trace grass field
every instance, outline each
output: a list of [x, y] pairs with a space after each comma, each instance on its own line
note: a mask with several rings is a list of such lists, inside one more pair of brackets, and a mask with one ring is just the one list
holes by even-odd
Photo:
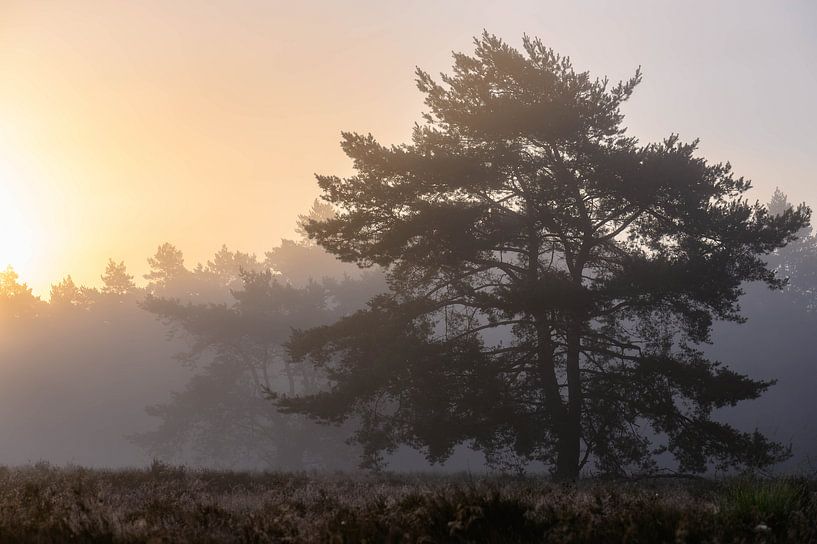
[[557, 543], [656, 542], [817, 542], [817, 483], [808, 480], [648, 481], [630, 482], [588, 481], [575, 486], [553, 484], [538, 478], [474, 478], [466, 476], [240, 473], [188, 470], [155, 464], [149, 470], [103, 471], [40, 464], [22, 468], [0, 468], [0, 542], [391, 542], [431, 543], [436, 542], [553, 542]]

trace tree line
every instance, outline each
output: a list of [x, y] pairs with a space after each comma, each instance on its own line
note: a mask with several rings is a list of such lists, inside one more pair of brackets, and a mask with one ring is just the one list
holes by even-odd
[[[81, 332], [87, 343], [101, 343], [105, 334], [129, 334], [121, 330], [140, 320], [139, 313], [160, 320], [177, 345], [186, 347], [163, 365], [181, 364], [192, 373], [184, 388], [174, 391], [168, 401], [148, 406], [146, 411], [160, 422], [153, 429], [132, 434], [129, 438], [153, 457], [169, 461], [199, 463], [205, 465], [301, 469], [306, 467], [351, 468], [357, 464], [355, 450], [344, 442], [349, 430], [324, 427], [303, 417], [280, 414], [267, 398], [277, 390], [290, 395], [314, 392], [319, 386], [319, 377], [306, 366], [293, 363], [283, 348], [293, 327], [305, 328], [326, 324], [363, 306], [372, 295], [386, 288], [382, 274], [375, 271], [366, 272], [340, 262], [307, 240], [284, 240], [260, 259], [255, 255], [222, 247], [208, 262], [188, 268], [181, 250], [164, 242], [148, 260], [149, 271], [139, 287], [123, 262], [109, 259], [98, 288], [76, 285], [69, 275], [51, 287], [48, 302], [36, 297], [10, 267], [0, 277], [0, 319], [7, 330], [15, 329], [22, 335], [31, 329], [64, 328], [79, 320], [92, 324]], [[329, 208], [318, 201], [298, 222], [324, 217]], [[156, 344], [165, 339], [148, 336], [142, 340]], [[134, 327], [133, 336], [142, 336], [146, 333]]]

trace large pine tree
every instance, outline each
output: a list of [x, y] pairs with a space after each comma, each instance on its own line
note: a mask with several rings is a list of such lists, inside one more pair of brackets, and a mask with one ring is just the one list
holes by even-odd
[[766, 265], [762, 257], [787, 243], [808, 221], [810, 211], [803, 206], [775, 215], [744, 197], [751, 183], [732, 174], [729, 164], [711, 164], [696, 154], [696, 146], [673, 135], [662, 142], [644, 145], [625, 133], [620, 107], [641, 80], [640, 73], [616, 85], [575, 70], [568, 59], [526, 36], [523, 53], [486, 33], [479, 38], [473, 55], [455, 54], [453, 72], [436, 80], [418, 69], [417, 82], [428, 108], [409, 145], [383, 146], [371, 136], [344, 132], [342, 146], [357, 170], [352, 177], [318, 176], [324, 199], [339, 210], [335, 218], [310, 222], [304, 228], [320, 245], [345, 260], [388, 268], [392, 292], [372, 300], [368, 308], [329, 326], [296, 333], [290, 344], [291, 355], [323, 368], [333, 387], [315, 396], [278, 400], [281, 406], [333, 422], [354, 418], [369, 463], [403, 443], [422, 448], [433, 461], [445, 459], [456, 445], [466, 443], [495, 459], [505, 455], [548, 463], [559, 478], [576, 478], [583, 467], [614, 473], [652, 468], [656, 453], [670, 452], [684, 471], [703, 471], [708, 466], [769, 465], [786, 452], [757, 433], [744, 433], [711, 418], [714, 409], [759, 396], [771, 383], [750, 379], [704, 357], [697, 346], [708, 340], [713, 319], [741, 321], [738, 302], [743, 282], [760, 281], [775, 289], [783, 284]]

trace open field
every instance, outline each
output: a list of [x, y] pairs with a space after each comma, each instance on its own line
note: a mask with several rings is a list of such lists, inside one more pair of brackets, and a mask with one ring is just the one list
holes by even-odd
[[44, 464], [0, 471], [0, 542], [554, 542], [594, 543], [605, 542], [817, 542], [817, 503], [815, 482], [806, 480], [732, 481], [722, 482], [696, 481], [584, 482], [577, 486], [556, 485], [541, 479], [477, 478], [462, 476], [258, 474], [184, 470], [156, 464], [149, 470], [99, 471], [76, 468], [56, 468]]

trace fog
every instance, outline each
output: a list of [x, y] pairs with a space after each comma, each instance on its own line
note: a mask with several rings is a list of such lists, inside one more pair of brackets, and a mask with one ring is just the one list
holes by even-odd
[[722, 417], [744, 429], [758, 428], [763, 433], [778, 441], [792, 446], [793, 457], [777, 468], [793, 472], [813, 472], [817, 465], [817, 429], [814, 424], [817, 413], [814, 391], [817, 386], [817, 373], [815, 367], [814, 332], [817, 328], [817, 314], [809, 306], [808, 297], [788, 292], [771, 292], [761, 286], [750, 286], [742, 300], [744, 312], [749, 320], [744, 324], [720, 324], [715, 327], [712, 344], [706, 351], [732, 368], [757, 378], [776, 379], [777, 383], [758, 399], [724, 410]]
[[[142, 466], [154, 459], [180, 464], [229, 468], [309, 468], [309, 455], [287, 460], [275, 456], [276, 448], [312, 437], [292, 438], [301, 428], [271, 439], [252, 435], [270, 431], [276, 417], [273, 407], [264, 397], [261, 385], [287, 389], [285, 374], [275, 361], [231, 360], [219, 348], [218, 332], [197, 328], [195, 312], [212, 313], [213, 325], [221, 330], [231, 326], [230, 309], [238, 306], [251, 274], [257, 283], [276, 290], [271, 306], [287, 305], [281, 313], [264, 322], [261, 345], [280, 350], [292, 328], [314, 326], [329, 322], [334, 315], [362, 307], [371, 295], [385, 288], [381, 275], [341, 263], [310, 243], [285, 240], [261, 258], [222, 247], [207, 264], [185, 268], [181, 251], [164, 243], [152, 258], [151, 281], [143, 280], [138, 288], [124, 263], [109, 262], [101, 290], [74, 285], [70, 277], [52, 288], [50, 302], [34, 297], [12, 269], [5, 270], [0, 285], [1, 342], [0, 429], [5, 438], [0, 463], [15, 465], [41, 461], [99, 467]], [[314, 466], [354, 468], [353, 454], [341, 455], [345, 436], [335, 432], [334, 460], [310, 461]], [[274, 373], [264, 384], [247, 381], [259, 365]], [[259, 323], [251, 320], [242, 323], [258, 328]], [[249, 332], [241, 329], [231, 341]], [[257, 347], [250, 338], [247, 349]]]
[[157, 6], [80, 2], [71, 7], [17, 5], [0, 8], [0, 65], [0, 263], [0, 335], [0, 466], [39, 462], [125, 468], [157, 463], [221, 469], [551, 472], [555, 479], [668, 472], [675, 476], [744, 470], [814, 473], [817, 454], [813, 332], [817, 323], [817, 239], [811, 231], [813, 78], [806, 69], [814, 48], [813, 7], [737, 3], [660, 6], [518, 2], [512, 9], [492, 2], [407, 4], [396, 10], [383, 3], [279, 5], [248, 0], [229, 7], [172, 2]]
[[[53, 289], [50, 302], [32, 296], [10, 268], [0, 284], [0, 314], [2, 321], [0, 348], [0, 433], [4, 438], [0, 458], [1, 464], [18, 465], [43, 461], [92, 467], [142, 467], [155, 460], [198, 467], [266, 470], [357, 469], [360, 451], [346, 443], [353, 431], [352, 425], [320, 425], [297, 415], [280, 415], [267, 397], [266, 387], [284, 394], [305, 392], [302, 371], [287, 375], [285, 345], [292, 331], [326, 324], [365, 306], [370, 297], [387, 289], [382, 272], [340, 262], [307, 239], [283, 241], [261, 258], [223, 247], [206, 263], [186, 267], [181, 250], [165, 242], [149, 260], [152, 272], [137, 287], [124, 266], [110, 261], [102, 290], [73, 286], [69, 278]], [[706, 354], [753, 378], [778, 380], [762, 397], [720, 410], [716, 416], [743, 429], [755, 429], [792, 448], [792, 457], [774, 468], [782, 472], [813, 471], [817, 462], [817, 405], [812, 397], [817, 385], [813, 345], [817, 322], [813, 278], [817, 270], [817, 242], [806, 229], [799, 240], [769, 257], [770, 264], [791, 277], [788, 287], [778, 292], [757, 284], [746, 284], [741, 303], [747, 323], [716, 323], [710, 344], [702, 345]], [[386, 467], [396, 470], [486, 471], [485, 456], [462, 443], [445, 463], [429, 463], [421, 451], [404, 445], [390, 455]], [[265, 361], [238, 357], [224, 348], [241, 337], [248, 350], [264, 346], [276, 354]], [[253, 380], [254, 371], [270, 372], [264, 383]]]

